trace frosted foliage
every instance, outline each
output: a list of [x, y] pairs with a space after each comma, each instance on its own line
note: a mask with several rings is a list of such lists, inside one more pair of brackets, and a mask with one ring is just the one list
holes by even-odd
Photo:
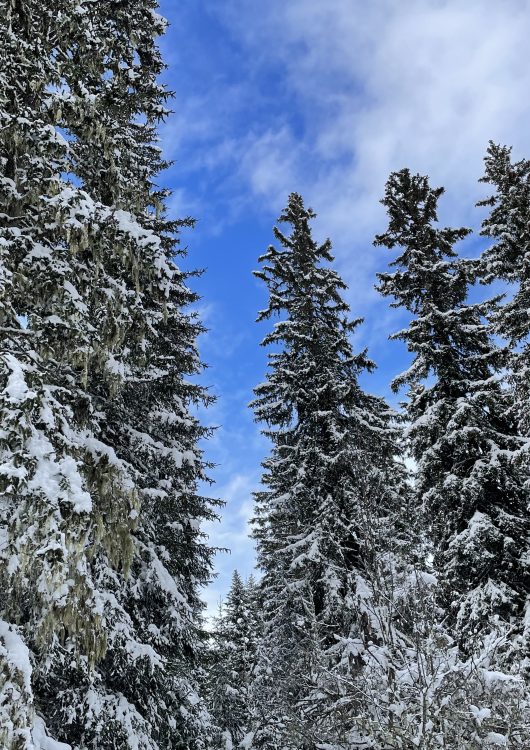
[[172, 746], [203, 747], [208, 717], [197, 691], [201, 609], [199, 587], [210, 577], [211, 553], [201, 537], [201, 521], [214, 515], [212, 505], [195, 490], [207, 472], [197, 443], [209, 433], [189, 412], [194, 405], [211, 400], [200, 387], [187, 381], [203, 369], [194, 343], [203, 326], [185, 308], [196, 299], [174, 261], [181, 222], [164, 219], [166, 191], [154, 187], [156, 176], [165, 166], [156, 143], [156, 124], [166, 113], [167, 92], [156, 80], [164, 66], [155, 39], [166, 28], [152, 0], [135, 0], [128, 4], [25, 0], [19, 3], [0, 1], [0, 152], [0, 324], [4, 333], [0, 367], [0, 585], [9, 594], [0, 604], [5, 621], [15, 624], [33, 665], [30, 693], [16, 692], [14, 731], [32, 731], [31, 714], [39, 717], [33, 733], [44, 748], [62, 742], [77, 748], [153, 750]]
[[495, 654], [500, 664], [518, 673], [529, 649], [523, 623], [525, 603], [530, 585], [530, 568], [526, 542], [530, 533], [530, 524], [524, 474], [518, 457], [525, 441], [519, 434], [514, 416], [512, 392], [501, 382], [506, 361], [505, 350], [493, 341], [487, 320], [498, 313], [499, 299], [477, 304], [467, 304], [468, 288], [475, 264], [459, 259], [453, 246], [470, 232], [466, 229], [440, 228], [437, 224], [437, 203], [444, 190], [431, 188], [426, 177], [403, 170], [389, 176], [383, 201], [389, 216], [388, 230], [376, 238], [376, 244], [399, 250], [392, 272], [380, 274], [379, 290], [414, 315], [408, 328], [393, 335], [406, 343], [414, 358], [410, 369], [395, 380], [395, 389], [407, 383], [410, 389], [406, 407], [409, 426], [407, 431], [408, 445], [418, 468], [415, 484], [418, 505], [426, 508], [426, 528], [430, 528], [440, 581], [439, 601], [446, 613], [463, 654], [469, 656], [490, 634], [508, 638]]
[[528, 405], [530, 401], [530, 321], [528, 313], [530, 303], [530, 159], [513, 160], [510, 148], [490, 142], [485, 159], [485, 172], [482, 181], [492, 186], [493, 194], [478, 204], [489, 208], [489, 215], [483, 220], [481, 233], [492, 241], [482, 255], [477, 265], [480, 279], [487, 284], [499, 278], [512, 283], [514, 292], [499, 309], [493, 319], [495, 331], [508, 339], [511, 345], [509, 360], [515, 398], [514, 410], [522, 435], [526, 437], [523, 454], [527, 467], [530, 466], [530, 422]]
[[[530, 709], [526, 687], [521, 676], [495, 670], [496, 653], [507, 645], [504, 636], [491, 636], [483, 641], [481, 651], [468, 658], [461, 655], [457, 644], [440, 620], [441, 612], [436, 604], [438, 583], [435, 577], [414, 567], [396, 566], [397, 557], [383, 555], [369, 574], [360, 605], [366, 611], [372, 625], [371, 641], [354, 638], [340, 645], [343, 657], [353, 654], [361, 660], [362, 667], [352, 680], [344, 669], [337, 687], [337, 701], [346, 717], [358, 717], [345, 723], [342, 738], [366, 738], [362, 747], [481, 748], [496, 735], [507, 747], [523, 749], [528, 744]], [[384, 528], [369, 532], [380, 550], [389, 549]]]
[[256, 494], [256, 536], [259, 564], [262, 570], [263, 635], [258, 645], [256, 676], [252, 690], [253, 712], [252, 747], [298, 747], [319, 737], [317, 727], [323, 716], [331, 726], [337, 717], [329, 688], [338, 655], [335, 649], [337, 640], [348, 636], [354, 624], [369, 628], [369, 623], [359, 624], [358, 589], [371, 552], [364, 547], [364, 518], [390, 517], [407, 495], [404, 471], [396, 456], [399, 452], [397, 430], [392, 413], [383, 401], [363, 392], [358, 383], [359, 374], [374, 367], [364, 352], [354, 354], [349, 337], [361, 321], [350, 321], [348, 308], [342, 297], [344, 283], [333, 269], [330, 241], [317, 245], [311, 236], [310, 223], [315, 214], [293, 193], [279, 221], [289, 226], [290, 234], [274, 229], [279, 247], [271, 246], [260, 259], [262, 266], [255, 274], [266, 283], [269, 291], [269, 306], [259, 314], [258, 320], [279, 317], [262, 343], [274, 346], [275, 352], [269, 355], [268, 379], [255, 389], [254, 410], [273, 446], [264, 464], [263, 491]]
[[21, 638], [6, 622], [0, 620], [0, 737], [1, 745], [9, 750], [13, 749], [19, 746], [24, 750], [31, 750], [31, 730], [34, 713], [31, 686], [31, 669], [28, 650]]
[[261, 629], [260, 618], [258, 612], [257, 589], [252, 578], [245, 584], [236, 570], [233, 576], [231, 587], [215, 621], [210, 644], [207, 686], [208, 705], [212, 714], [214, 746], [222, 750], [238, 747], [248, 733], [251, 723], [251, 687], [256, 658], [256, 648]]
[[[92, 569], [85, 550], [89, 543], [106, 543], [96, 536], [92, 518], [94, 486], [88, 479], [87, 464], [108, 464], [108, 451], [99, 451], [97, 443], [85, 429], [72, 430], [73, 410], [57, 400], [57, 389], [44, 384], [35, 361], [26, 365], [9, 354], [5, 359], [6, 386], [2, 393], [5, 406], [3, 423], [7, 429], [6, 441], [3, 445], [0, 473], [7, 497], [18, 498], [9, 515], [7, 541], [3, 554], [12, 592], [15, 597], [11, 606], [13, 613], [26, 611], [31, 618], [34, 628], [33, 635], [44, 648], [55, 634], [63, 638], [67, 631], [79, 642], [79, 646], [94, 659], [103, 646], [100, 615], [97, 611]], [[117, 478], [120, 467], [115, 458], [115, 468], [108, 465], [106, 471]], [[25, 601], [25, 590], [34, 591], [30, 601]], [[97, 479], [100, 487], [103, 479], [101, 474]], [[125, 483], [124, 494], [130, 491]]]
[[29, 651], [17, 630], [4, 621], [0, 621], [0, 740], [3, 750], [72, 750], [70, 745], [53, 740], [48, 734], [44, 721], [35, 714], [31, 682], [32, 670]]

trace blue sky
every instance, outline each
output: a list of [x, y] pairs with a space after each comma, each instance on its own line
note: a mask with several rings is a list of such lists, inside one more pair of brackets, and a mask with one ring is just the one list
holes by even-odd
[[[315, 237], [333, 239], [337, 268], [349, 286], [348, 298], [354, 315], [366, 318], [355, 339], [358, 347], [367, 346], [379, 369], [362, 382], [367, 389], [390, 397], [389, 382], [408, 362], [401, 345], [386, 339], [407, 320], [372, 290], [376, 272], [385, 269], [390, 257], [387, 250], [372, 248], [373, 235], [385, 228], [385, 214], [379, 203], [389, 171], [406, 167], [430, 175], [432, 184], [447, 187], [439, 218], [445, 223], [478, 227], [482, 213], [473, 206], [485, 191], [477, 182], [482, 172], [482, 159], [489, 139], [513, 145], [516, 157], [530, 156], [530, 67], [527, 60], [530, 35], [530, 0], [370, 0], [215, 0], [161, 0], [161, 12], [172, 24], [161, 44], [168, 69], [163, 79], [174, 92], [173, 114], [160, 131], [165, 155], [176, 162], [162, 178], [175, 191], [169, 207], [173, 216], [193, 215], [199, 223], [183, 237], [189, 248], [187, 267], [204, 267], [207, 272], [193, 286], [202, 296], [201, 311], [209, 332], [200, 340], [201, 352], [209, 367], [203, 380], [219, 398], [204, 419], [220, 427], [206, 449], [207, 457], [216, 462], [214, 493], [227, 501], [220, 523], [207, 528], [213, 544], [231, 548], [233, 553], [216, 557], [218, 576], [205, 595], [211, 610], [226, 590], [234, 566], [247, 576], [253, 568], [253, 548], [247, 534], [254, 490], [259, 482], [260, 463], [269, 449], [247, 407], [254, 386], [264, 379], [267, 358], [259, 343], [266, 329], [254, 323], [257, 311], [266, 304], [265, 291], [251, 273], [272, 238], [271, 229], [291, 190], [300, 192], [317, 213]], [[473, 237], [463, 248], [463, 253], [476, 254], [480, 243]]]

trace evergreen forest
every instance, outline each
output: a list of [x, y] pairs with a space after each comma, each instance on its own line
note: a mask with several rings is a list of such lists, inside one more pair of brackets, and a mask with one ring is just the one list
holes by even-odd
[[459, 247], [472, 230], [438, 222], [445, 189], [405, 167], [391, 173], [379, 192], [386, 217], [373, 241], [382, 269], [373, 280], [378, 294], [407, 314], [407, 327], [386, 333], [407, 348], [410, 364], [390, 385], [403, 403], [398, 410], [364, 387], [376, 365], [354, 342], [364, 322], [347, 303], [348, 289], [336, 266], [331, 241], [314, 239], [314, 212], [292, 185], [268, 248], [256, 248], [256, 279], [268, 301], [256, 318], [262, 324], [268, 369], [249, 406], [270, 447], [261, 464], [261, 487], [252, 500], [256, 571], [248, 579], [234, 569], [230, 590], [211, 619], [205, 611], [203, 591], [216, 574], [214, 559], [220, 541], [204, 532], [229, 500], [206, 492], [213, 466], [207, 449], [213, 430], [202, 416], [216, 397], [201, 378], [205, 366], [197, 342], [205, 330], [182, 235], [195, 221], [173, 218], [163, 176], [168, 164], [159, 143], [160, 129], [176, 103], [160, 78], [166, 66], [159, 43], [167, 28], [154, 0], [0, 0], [0, 750], [530, 750], [530, 157], [516, 161], [508, 144], [484, 143], [481, 254], [468, 259]]

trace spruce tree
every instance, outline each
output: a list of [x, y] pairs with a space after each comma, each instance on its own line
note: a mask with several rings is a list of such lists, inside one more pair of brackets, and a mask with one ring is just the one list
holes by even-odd
[[[349, 309], [342, 296], [346, 285], [329, 265], [333, 259], [329, 240], [317, 245], [311, 234], [310, 222], [316, 214], [304, 207], [301, 197], [292, 193], [279, 221], [292, 229], [290, 234], [273, 229], [280, 248], [272, 247], [259, 259], [263, 266], [256, 274], [269, 288], [269, 303], [257, 320], [280, 317], [262, 343], [275, 349], [269, 356], [269, 370], [266, 382], [256, 388], [255, 417], [266, 424], [265, 433], [272, 442], [272, 452], [264, 463], [263, 491], [256, 494], [256, 532], [258, 563], [264, 574], [261, 584], [265, 631], [258, 650], [257, 675], [252, 692], [255, 711], [253, 743], [258, 747], [311, 748], [334, 724], [334, 715], [325, 709], [325, 683], [336, 658], [335, 649], [339, 638], [371, 627], [357, 607], [367, 551], [360, 534], [361, 518], [367, 511], [383, 516], [396, 504], [394, 477], [402, 471], [393, 458], [398, 449], [390, 411], [382, 400], [364, 393], [358, 382], [359, 374], [374, 367], [364, 351], [355, 355], [349, 338], [361, 321], [348, 319]], [[375, 497], [366, 502], [367, 494], [376, 487]]]
[[[107, 725], [120, 710], [114, 695], [126, 695], [132, 716], [150, 717], [144, 732], [162, 748], [183, 741], [190, 747], [204, 742], [204, 709], [195, 692], [200, 618], [199, 587], [210, 575], [210, 551], [201, 538], [200, 522], [213, 516], [209, 502], [196, 493], [196, 481], [207, 478], [198, 441], [209, 434], [190, 413], [191, 406], [211, 401], [204, 389], [185, 380], [203, 369], [194, 342], [203, 329], [195, 315], [184, 310], [197, 299], [186, 285], [187, 278], [172, 262], [179, 250], [174, 235], [185, 222], [170, 222], [164, 218], [163, 203], [167, 193], [152, 184], [157, 174], [165, 166], [155, 141], [156, 122], [166, 114], [167, 91], [155, 81], [163, 66], [154, 38], [165, 29], [165, 23], [155, 12], [156, 3], [141, 1], [124, 6], [119, 3], [102, 4], [90, 18], [91, 34], [78, 34], [72, 68], [66, 60], [62, 72], [69, 85], [64, 114], [75, 137], [71, 164], [86, 186], [108, 210], [114, 232], [112, 252], [104, 254], [102, 266], [109, 272], [113, 297], [112, 357], [103, 363], [110, 376], [102, 383], [96, 372], [87, 385], [105, 415], [102, 427], [105, 437], [133, 470], [141, 508], [130, 572], [119, 585], [118, 606], [108, 619], [112, 635], [100, 672], [103, 691], [102, 716], [94, 716], [93, 726]], [[106, 560], [102, 560], [101, 574], [113, 587]], [[96, 315], [100, 301], [95, 294], [91, 301]], [[64, 704], [67, 710], [73, 699], [67, 692]], [[87, 74], [80, 85], [79, 67]], [[101, 741], [96, 728], [92, 742]], [[127, 728], [116, 726], [117, 737]], [[132, 642], [139, 643], [135, 653], [131, 650]], [[64, 709], [57, 719], [64, 722]]]
[[485, 159], [485, 174], [481, 181], [493, 187], [495, 193], [477, 205], [491, 208], [490, 214], [482, 221], [482, 235], [495, 241], [482, 254], [479, 264], [479, 272], [484, 284], [499, 279], [515, 285], [513, 297], [499, 308], [494, 318], [495, 331], [507, 339], [510, 345], [510, 368], [513, 373], [516, 417], [522, 435], [530, 438], [530, 232], [530, 160], [512, 161], [510, 148], [490, 142]]
[[256, 613], [254, 609], [253, 581], [246, 585], [236, 570], [233, 575], [231, 586], [225, 601], [221, 606], [212, 635], [213, 640], [208, 682], [209, 708], [218, 733], [216, 745], [227, 750], [237, 747], [247, 734], [250, 728], [250, 687], [254, 670], [257, 638]]
[[[201, 520], [213, 517], [210, 502], [196, 493], [197, 481], [206, 479], [205, 466], [197, 443], [209, 434], [192, 415], [189, 409], [212, 400], [205, 390], [187, 379], [203, 370], [194, 342], [203, 329], [195, 314], [186, 309], [198, 299], [187, 287], [188, 276], [173, 265], [175, 254], [183, 254], [175, 240], [175, 232], [192, 221], [167, 221], [162, 207], [167, 193], [154, 185], [157, 173], [166, 167], [155, 141], [156, 123], [166, 112], [167, 91], [155, 80], [163, 67], [153, 32], [162, 33], [166, 24], [154, 11], [156, 3], [143, 1], [132, 4], [103, 6], [97, 21], [99, 42], [95, 49], [81, 47], [80, 56], [89, 62], [97, 52], [100, 69], [84, 90], [75, 89], [79, 101], [89, 98], [97, 104], [81, 122], [73, 122], [76, 135], [76, 170], [104, 202], [123, 209], [115, 211], [127, 241], [125, 256], [131, 259], [122, 272], [127, 290], [135, 290], [134, 300], [128, 302], [125, 346], [120, 349], [121, 386], [115, 399], [101, 393], [106, 416], [105, 430], [118, 452], [134, 469], [143, 509], [137, 533], [137, 555], [133, 562], [125, 607], [141, 640], [165, 658], [166, 668], [153, 670], [148, 680], [141, 661], [137, 665], [119, 644], [108, 672], [121, 675], [120, 691], [125, 693], [132, 682], [149, 715], [171, 715], [174, 726], [155, 720], [152, 725], [160, 745], [185, 740], [191, 745], [204, 742], [204, 710], [197, 698], [195, 674], [198, 670], [201, 601], [198, 588], [209, 579], [211, 550], [204, 543], [200, 529]], [[140, 225], [129, 228], [131, 211]], [[97, 393], [100, 384], [96, 379], [88, 385]]]
[[524, 615], [530, 583], [527, 543], [530, 526], [526, 497], [521, 475], [511, 458], [519, 445], [516, 426], [510, 415], [511, 396], [499, 381], [505, 353], [492, 342], [486, 320], [496, 302], [467, 304], [467, 264], [457, 259], [454, 244], [468, 235], [469, 229], [437, 228], [437, 203], [444, 190], [431, 188], [427, 178], [404, 170], [390, 175], [382, 202], [390, 216], [388, 230], [376, 238], [375, 244], [400, 249], [400, 255], [392, 262], [395, 272], [379, 274], [381, 294], [394, 298], [393, 306], [405, 308], [414, 316], [408, 327], [392, 336], [404, 341], [414, 357], [411, 367], [392, 383], [395, 389], [406, 383], [411, 387], [407, 408], [409, 445], [417, 464], [416, 491], [428, 519], [435, 550], [435, 565], [441, 580], [441, 602], [464, 653], [474, 652], [490, 634], [501, 632], [511, 644], [503, 649], [517, 662], [524, 628]]
[[196, 299], [173, 260], [178, 248], [174, 234], [183, 223], [165, 221], [163, 203], [166, 194], [152, 184], [163, 164], [155, 139], [156, 121], [165, 114], [166, 92], [155, 82], [162, 65], [154, 38], [165, 26], [148, 1], [132, 3], [7, 3], [3, 30], [2, 178], [2, 325], [6, 332], [2, 376], [2, 443], [7, 537], [2, 569], [3, 617], [18, 623], [35, 662], [31, 683], [37, 712], [43, 716], [53, 736], [77, 747], [130, 748], [195, 747], [205, 744], [205, 711], [196, 692], [195, 668], [199, 653], [200, 609], [199, 588], [210, 576], [210, 551], [201, 536], [200, 521], [213, 513], [210, 503], [195, 490], [206, 469], [197, 442], [208, 433], [191, 413], [195, 404], [211, 400], [204, 390], [186, 379], [202, 369], [194, 341], [203, 328], [187, 307]]
[[[92, 272], [83, 259], [76, 256], [69, 226], [93, 227], [98, 208], [69, 178], [68, 144], [56, 127], [59, 79], [56, 60], [57, 44], [65, 31], [64, 4], [2, 3], [2, 86], [0, 110], [1, 189], [1, 292], [0, 315], [3, 338], [0, 369], [1, 459], [2, 520], [5, 532], [1, 567], [2, 615], [19, 626], [31, 651], [60, 671], [71, 654], [83, 665], [93, 664], [106, 647], [101, 607], [90, 559], [94, 547], [112, 547], [123, 522], [125, 535], [133, 522], [130, 515], [135, 505], [133, 486], [127, 471], [110, 448], [98, 442], [95, 410], [84, 388], [84, 376], [97, 334], [80, 293]], [[93, 513], [97, 499], [112, 485], [112, 498], [123, 507], [118, 526], [95, 529]], [[28, 728], [35, 719], [29, 688], [34, 688], [26, 680], [26, 689], [13, 698], [27, 704]], [[32, 740], [28, 733], [15, 747], [25, 747]], [[119, 564], [122, 551], [116, 550]]]

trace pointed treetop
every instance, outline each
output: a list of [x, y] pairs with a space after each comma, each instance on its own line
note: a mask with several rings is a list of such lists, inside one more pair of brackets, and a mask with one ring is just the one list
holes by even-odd
[[430, 188], [428, 177], [418, 174], [412, 175], [407, 168], [391, 174], [386, 184], [384, 197], [380, 202], [386, 207], [389, 221], [387, 231], [375, 236], [374, 245], [392, 249], [396, 246], [403, 248], [402, 253], [389, 264], [400, 269], [394, 273], [377, 273], [381, 283], [376, 287], [381, 294], [394, 297], [393, 307], [404, 306], [415, 314], [419, 312], [426, 294], [439, 297], [447, 310], [465, 299], [466, 273], [464, 264], [452, 262], [457, 255], [454, 249], [454, 244], [472, 233], [468, 228], [437, 227], [438, 217], [437, 213], [438, 201], [444, 192], [444, 187]]

